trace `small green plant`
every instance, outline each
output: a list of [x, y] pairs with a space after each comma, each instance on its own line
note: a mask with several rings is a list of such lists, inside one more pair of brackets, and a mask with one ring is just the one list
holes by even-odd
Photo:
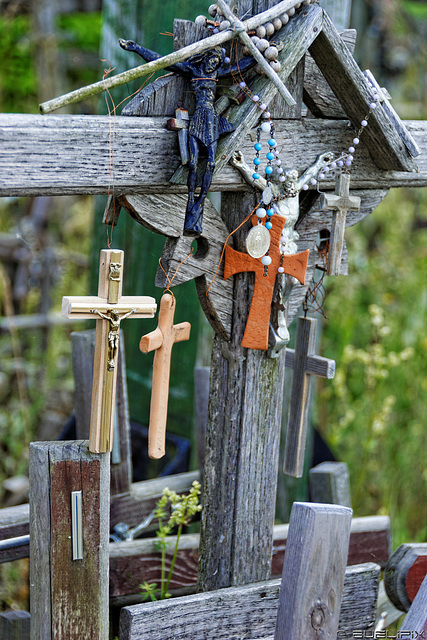
[[[155, 517], [158, 521], [159, 527], [157, 532], [158, 542], [158, 547], [161, 553], [161, 576], [160, 587], [155, 583], [144, 583], [140, 586], [145, 600], [151, 599], [152, 601], [165, 599], [171, 596], [168, 591], [176, 561], [180, 537], [184, 526], [188, 525], [195, 514], [201, 511], [199, 500], [201, 486], [199, 482], [194, 481], [188, 494], [180, 495], [167, 488], [163, 489], [163, 494], [156, 506]], [[167, 547], [174, 543], [170, 568], [166, 576]], [[167, 539], [177, 527], [177, 533], [174, 540]], [[172, 511], [169, 516], [169, 505]]]

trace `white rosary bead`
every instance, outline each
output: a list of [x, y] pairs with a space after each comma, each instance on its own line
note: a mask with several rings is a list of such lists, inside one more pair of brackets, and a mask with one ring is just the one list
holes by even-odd
[[318, 176], [319, 179], [323, 179], [325, 178], [325, 174], [323, 173], [319, 173]]
[[271, 116], [271, 113], [268, 111], [264, 111], [263, 116], [264, 118], [268, 118], [268, 120]]
[[223, 12], [221, 8], [217, 6], [217, 13], [219, 16], [223, 16]]
[[273, 70], [277, 73], [281, 70], [281, 64], [279, 61], [273, 60], [269, 63]]
[[274, 34], [275, 30], [274, 26], [272, 22], [270, 22], [265, 24], [265, 28], [267, 37], [271, 37]]
[[195, 20], [195, 24], [202, 26], [206, 26], [206, 17], [202, 15], [198, 15]]
[[375, 109], [377, 105], [375, 102], [371, 102], [373, 103], [370, 103], [370, 109]]
[[282, 25], [286, 25], [289, 21], [289, 17], [287, 13], [285, 13], [280, 16], [280, 19], [282, 23]]
[[358, 145], [360, 141], [359, 138], [355, 137], [352, 142], [353, 142], [354, 145]]
[[294, 7], [293, 7], [287, 11], [287, 13], [289, 17], [293, 17], [295, 15], [296, 11]]
[[273, 25], [276, 31], [280, 30], [283, 25], [283, 24], [280, 18], [275, 18], [273, 21]]
[[277, 166], [280, 166], [282, 163], [281, 159], [277, 159], [275, 162]]
[[216, 15], [218, 8], [216, 4], [211, 4], [208, 9], [208, 12], [211, 17], [213, 17]]
[[230, 28], [231, 24], [228, 20], [223, 20], [220, 25], [219, 29], [222, 31], [226, 30]]
[[269, 133], [270, 131], [270, 123], [264, 122], [261, 124], [261, 128], [262, 132]]
[[261, 103], [259, 106], [261, 110], [265, 111], [267, 108], [267, 104], [265, 103]]
[[275, 60], [277, 57], [279, 52], [278, 51], [277, 47], [273, 46], [269, 46], [265, 51], [264, 53], [264, 57], [268, 60]]
[[257, 42], [261, 39], [258, 36], [254, 35], [252, 37], [251, 35], [251, 40], [254, 45], [256, 46]]
[[280, 167], [277, 167], [276, 171], [278, 172], [276, 173], [283, 174], [284, 171], [282, 167], [278, 166]]
[[256, 211], [256, 213], [257, 217], [261, 219], [265, 217], [266, 215], [266, 209], [262, 207], [259, 207]]
[[271, 264], [272, 260], [273, 259], [269, 256], [263, 256], [261, 259], [261, 263], [265, 266], [269, 266]]
[[256, 34], [260, 39], [265, 38], [266, 34], [266, 29], [264, 25], [260, 25], [256, 30]]
[[257, 47], [259, 51], [263, 53], [269, 46], [269, 43], [267, 39], [263, 38], [264, 39], [259, 39], [257, 43], [256, 42], [256, 47]]

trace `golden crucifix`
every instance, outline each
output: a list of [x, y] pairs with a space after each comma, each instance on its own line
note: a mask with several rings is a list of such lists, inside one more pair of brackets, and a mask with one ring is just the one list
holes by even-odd
[[100, 260], [98, 295], [84, 297], [72, 296], [63, 298], [62, 315], [69, 318], [92, 319], [96, 317], [96, 330], [90, 430], [89, 451], [100, 453], [111, 451], [113, 435], [118, 348], [120, 336], [120, 323], [127, 318], [154, 318], [157, 306], [154, 298], [145, 296], [122, 296], [123, 266], [124, 252], [116, 250], [102, 250]]

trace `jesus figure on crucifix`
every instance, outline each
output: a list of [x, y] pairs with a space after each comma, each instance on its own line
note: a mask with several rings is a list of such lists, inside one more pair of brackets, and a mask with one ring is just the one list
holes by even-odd
[[[214, 103], [216, 94], [216, 84], [219, 78], [225, 77], [237, 72], [242, 73], [256, 63], [253, 57], [243, 58], [237, 66], [228, 64], [226, 68], [222, 68], [224, 61], [224, 50], [219, 47], [191, 57], [186, 61], [175, 64], [165, 69], [181, 74], [191, 80], [191, 88], [195, 95], [196, 107], [189, 126], [189, 172], [187, 181], [188, 191], [188, 198], [183, 235], [198, 237], [202, 232], [203, 207], [212, 179], [215, 166], [215, 158], [219, 137], [234, 130], [234, 125], [229, 122], [216, 111]], [[147, 62], [161, 58], [159, 54], [143, 47], [133, 41], [120, 39], [119, 44], [123, 49], [137, 53]], [[203, 149], [207, 156], [206, 169], [203, 175], [200, 194], [196, 199], [195, 193], [197, 182], [197, 171], [199, 156]]]
[[[287, 255], [295, 254], [298, 250], [296, 242], [300, 236], [294, 228], [299, 216], [299, 193], [308, 182], [315, 177], [321, 168], [331, 162], [334, 156], [332, 152], [327, 152], [318, 156], [314, 164], [309, 167], [298, 178], [298, 171], [294, 169], [288, 169], [284, 171], [285, 181], [278, 184], [270, 183], [272, 188], [275, 200], [272, 204], [273, 210], [279, 215], [286, 218], [286, 222], [283, 228], [281, 241], [284, 246], [281, 250]], [[285, 282], [279, 286], [279, 306], [277, 330], [273, 329], [274, 343], [270, 352], [271, 357], [277, 357], [278, 353], [289, 341], [289, 332], [287, 328], [285, 304], [296, 281], [291, 275], [284, 275]], [[230, 164], [239, 170], [244, 179], [250, 184], [263, 191], [267, 186], [266, 180], [261, 177], [254, 181], [253, 170], [247, 164], [241, 151], [236, 151], [230, 159]]]

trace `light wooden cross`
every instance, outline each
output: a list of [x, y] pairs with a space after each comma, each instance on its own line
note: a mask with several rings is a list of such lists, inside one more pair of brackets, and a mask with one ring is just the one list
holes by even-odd
[[112, 450], [117, 372], [117, 360], [121, 321], [126, 318], [154, 318], [157, 306], [154, 298], [146, 296], [122, 296], [123, 270], [124, 252], [116, 250], [102, 250], [100, 260], [98, 296], [72, 296], [63, 298], [62, 315], [67, 318], [92, 319], [96, 318], [96, 330], [90, 430], [89, 450], [96, 453], [104, 453]]
[[308, 414], [311, 390], [311, 376], [315, 375], [330, 379], [334, 377], [335, 371], [335, 361], [314, 355], [315, 350], [317, 319], [300, 317], [298, 320], [295, 350], [286, 349], [286, 366], [293, 368], [293, 378], [286, 437], [284, 468], [284, 473], [296, 477], [301, 477], [303, 473], [305, 448], [307, 431]]
[[350, 174], [342, 173], [337, 177], [336, 184], [335, 194], [324, 194], [323, 208], [333, 210], [332, 224], [329, 245], [327, 268], [326, 275], [340, 275], [341, 261], [344, 242], [344, 236], [346, 224], [346, 216], [348, 211], [359, 211], [362, 198], [349, 195], [350, 181]]
[[158, 325], [156, 329], [141, 338], [140, 349], [144, 354], [156, 350], [153, 365], [152, 390], [151, 400], [148, 445], [149, 457], [155, 459], [163, 457], [165, 453], [165, 444], [170, 374], [172, 348], [174, 343], [189, 340], [191, 327], [190, 322], [183, 322], [176, 325], [173, 324], [176, 302], [175, 296], [166, 292], [161, 298]]
[[285, 273], [293, 276], [304, 284], [309, 254], [309, 250], [296, 254], [282, 256], [280, 250], [280, 239], [286, 219], [277, 215], [272, 220], [273, 226], [270, 231], [271, 241], [269, 255], [272, 260], [265, 277], [264, 267], [259, 259], [252, 258], [249, 254], [238, 252], [227, 244], [225, 250], [224, 277], [226, 279], [238, 273], [254, 271], [255, 275], [255, 283], [251, 305], [242, 342], [242, 346], [247, 348], [264, 350], [268, 349], [269, 326], [272, 302], [278, 267], [282, 266]]
[[188, 110], [179, 108], [175, 110], [175, 118], [170, 118], [167, 122], [166, 126], [169, 131], [178, 131], [178, 139], [182, 166], [189, 163], [188, 142], [188, 135], [189, 117]]

